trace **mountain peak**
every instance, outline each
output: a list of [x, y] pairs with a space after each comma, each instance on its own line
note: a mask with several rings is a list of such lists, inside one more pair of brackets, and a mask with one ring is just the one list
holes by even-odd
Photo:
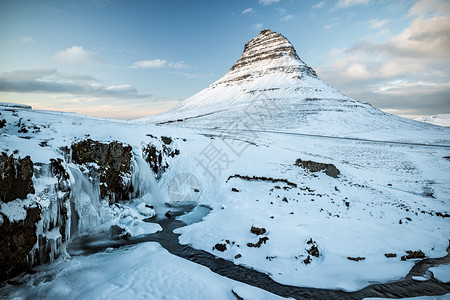
[[305, 75], [312, 77], [317, 77], [315, 71], [304, 63], [299, 57], [295, 49], [288, 39], [281, 34], [266, 28], [260, 32], [259, 35], [247, 42], [244, 47], [244, 50], [241, 56], [224, 77], [213, 85], [227, 84], [232, 82], [237, 84], [262, 77], [266, 75], [278, 72], [290, 74], [292, 73], [293, 77], [300, 78]]
[[273, 31], [269, 29], [263, 29], [259, 34], [259, 35], [247, 42], [244, 47], [244, 51], [242, 55], [246, 54], [248, 56], [262, 51], [270, 54], [287, 55], [293, 58], [301, 61], [297, 54], [295, 49], [288, 39], [281, 34]]

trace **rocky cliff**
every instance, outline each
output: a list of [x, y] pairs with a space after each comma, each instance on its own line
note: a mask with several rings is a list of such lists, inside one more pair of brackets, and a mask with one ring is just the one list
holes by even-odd
[[1, 169], [0, 178], [0, 201], [7, 202], [17, 199], [25, 199], [29, 193], [34, 193], [34, 188], [32, 180], [33, 174], [33, 163], [29, 156], [18, 159], [14, 158], [12, 154], [9, 156], [5, 153], [0, 154], [0, 171]]
[[143, 170], [136, 170], [135, 155], [141, 152], [148, 163], [147, 167], [159, 175], [169, 167], [169, 161], [179, 153], [171, 139], [166, 137], [159, 138], [153, 137], [151, 143], [134, 150], [131, 146], [118, 141], [104, 142], [88, 139], [75, 142], [68, 146], [60, 147], [66, 159], [58, 158], [52, 159], [47, 163], [33, 163], [29, 155], [23, 158], [3, 153], [0, 157], [0, 283], [34, 266], [51, 262], [64, 251], [63, 245], [70, 241], [72, 235], [78, 232], [80, 220], [92, 217], [92, 209], [97, 209], [97, 213], [101, 216], [101, 205], [96, 207], [74, 202], [80, 201], [79, 194], [87, 192], [78, 190], [82, 184], [75, 182], [79, 179], [73, 171], [84, 177], [87, 183], [97, 190], [99, 200], [92, 199], [89, 201], [105, 201], [110, 204], [139, 196], [140, 175], [135, 173]]

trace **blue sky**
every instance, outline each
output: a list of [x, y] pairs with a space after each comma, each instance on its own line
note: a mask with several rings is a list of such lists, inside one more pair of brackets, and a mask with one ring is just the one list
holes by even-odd
[[145, 116], [170, 108], [179, 101], [196, 93], [224, 75], [241, 54], [245, 43], [267, 27], [281, 33], [292, 42], [302, 60], [315, 69], [320, 77], [351, 97], [364, 100], [385, 111], [411, 117], [450, 112], [450, 25], [450, 1], [444, 0], [391, 1], [385, 0], [314, 0], [167, 1], [121, 0], [37, 1], [1, 0], [0, 5], [0, 102], [15, 102], [29, 104], [35, 108], [69, 111], [101, 117], [129, 119]]

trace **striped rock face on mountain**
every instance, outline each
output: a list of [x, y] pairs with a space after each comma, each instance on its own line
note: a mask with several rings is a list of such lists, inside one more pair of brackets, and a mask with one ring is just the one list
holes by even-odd
[[351, 99], [319, 78], [315, 71], [301, 60], [295, 49], [288, 39], [281, 34], [270, 30], [262, 30], [260, 34], [245, 44], [242, 55], [224, 76], [205, 89], [181, 102], [173, 108], [160, 114], [142, 119], [144, 121], [188, 127], [225, 129], [231, 126], [253, 130], [287, 130], [291, 132], [322, 135], [345, 136], [364, 138], [371, 137], [396, 140], [400, 138], [395, 132], [398, 128], [407, 131], [400, 139], [416, 138], [418, 134], [425, 139], [431, 132], [435, 135], [438, 129], [407, 119], [385, 113], [364, 101]]

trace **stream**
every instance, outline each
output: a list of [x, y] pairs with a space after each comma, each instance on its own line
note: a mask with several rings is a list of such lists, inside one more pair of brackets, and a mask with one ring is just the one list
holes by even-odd
[[[266, 274], [244, 266], [236, 265], [232, 262], [215, 256], [205, 251], [195, 249], [187, 245], [181, 245], [178, 241], [179, 234], [172, 232], [176, 229], [187, 225], [178, 217], [193, 215], [193, 217], [183, 219], [189, 224], [199, 222], [209, 213], [210, 209], [203, 206], [180, 206], [170, 208], [170, 217], [149, 219], [145, 221], [159, 224], [163, 230], [156, 233], [136, 238], [122, 239], [117, 239], [114, 232], [103, 233], [96, 235], [75, 237], [66, 250], [71, 255], [87, 255], [126, 245], [131, 245], [146, 242], [157, 242], [169, 252], [177, 256], [207, 267], [212, 271], [222, 276], [263, 289], [279, 296], [300, 299], [361, 299], [370, 297], [399, 298], [442, 295], [450, 293], [450, 283], [443, 283], [433, 278], [423, 281], [415, 281], [413, 277], [425, 274], [429, 267], [450, 263], [450, 246], [447, 250], [449, 254], [442, 258], [431, 258], [418, 261], [407, 276], [403, 279], [397, 281], [370, 285], [361, 290], [354, 292], [347, 292], [339, 290], [310, 288], [285, 285], [275, 282]], [[191, 213], [195, 208], [196, 214]]]

